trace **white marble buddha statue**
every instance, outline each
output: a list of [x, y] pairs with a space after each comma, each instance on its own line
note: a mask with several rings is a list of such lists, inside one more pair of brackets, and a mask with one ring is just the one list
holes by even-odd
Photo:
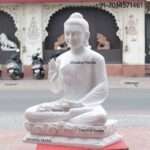
[[80, 13], [73, 13], [66, 21], [64, 24], [64, 32], [65, 40], [67, 44], [71, 49], [61, 55], [55, 60], [51, 60], [49, 64], [49, 74], [50, 90], [55, 94], [61, 96], [57, 100], [50, 102], [41, 104], [31, 107], [26, 110], [25, 115], [26, 120], [25, 125], [26, 128], [29, 133], [24, 139], [24, 141], [32, 143], [38, 143], [54, 145], [75, 146], [91, 148], [101, 148], [119, 141], [121, 137], [116, 132], [116, 120], [107, 119], [107, 114], [103, 108], [102, 104], [107, 97], [108, 93], [107, 77], [104, 58], [98, 53], [92, 50], [89, 45], [89, 37], [90, 35], [88, 22], [86, 21]]
[[89, 24], [83, 17], [80, 13], [73, 13], [66, 21], [64, 24], [64, 33], [66, 42], [71, 49], [61, 55], [55, 60], [51, 60], [49, 64], [49, 78], [51, 91], [56, 94], [61, 92], [63, 97], [53, 102], [45, 103], [34, 106], [26, 110], [25, 115], [27, 121], [34, 123], [38, 122], [42, 123], [47, 122], [51, 123], [56, 122], [67, 122], [76, 125], [97, 126], [105, 124], [107, 119], [107, 114], [101, 105], [108, 96], [108, 92], [107, 77], [104, 58], [98, 53], [91, 49], [89, 45], [89, 38], [90, 34], [89, 29]]

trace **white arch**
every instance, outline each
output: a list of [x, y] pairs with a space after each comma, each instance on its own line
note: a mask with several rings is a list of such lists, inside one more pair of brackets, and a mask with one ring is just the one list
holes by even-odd
[[17, 30], [16, 29], [15, 35], [18, 39], [19, 41], [20, 39], [21, 33], [19, 31], [19, 25], [18, 10], [19, 6], [15, 5], [11, 5], [9, 6], [0, 6], [0, 11], [2, 11], [7, 14], [12, 18], [12, 22], [13, 21], [15, 26]]
[[44, 41], [46, 37], [48, 34], [46, 30], [46, 28], [48, 24], [51, 19], [52, 16], [57, 12], [65, 8], [70, 7], [80, 7], [85, 6], [98, 8], [102, 10], [104, 10], [109, 13], [113, 15], [111, 16], [114, 16], [116, 23], [116, 24], [118, 27], [117, 35], [122, 42], [123, 38], [123, 34], [122, 25], [121, 17], [116, 9], [106, 8], [99, 7], [99, 5], [98, 4], [94, 4], [88, 3], [90, 4], [67, 4], [51, 5], [43, 5], [43, 16], [44, 14], [42, 22], [44, 23], [43, 26], [43, 35], [42, 40]]

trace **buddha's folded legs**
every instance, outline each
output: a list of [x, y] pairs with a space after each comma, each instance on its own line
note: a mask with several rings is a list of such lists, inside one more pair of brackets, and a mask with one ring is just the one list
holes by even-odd
[[26, 119], [31, 122], [55, 122], [66, 121], [75, 124], [83, 124], [92, 126], [95, 125], [104, 125], [106, 121], [107, 117], [106, 117], [107, 115], [105, 111], [102, 107], [103, 106], [90, 107], [72, 108], [71, 107], [69, 111], [51, 111], [50, 108], [46, 112], [46, 108], [45, 111], [40, 111], [41, 107], [42, 106], [46, 106], [45, 104], [42, 104], [34, 106], [26, 110], [25, 115]]
[[[48, 107], [44, 109], [44, 106], [43, 108], [40, 106], [42, 105], [37, 105], [32, 107], [31, 107], [27, 109], [25, 113], [25, 117], [28, 121], [35, 122], [53, 122], [65, 120], [68, 118], [69, 114], [69, 112], [59, 111], [61, 112], [57, 111], [51, 111], [51, 106], [48, 111]], [[42, 111], [41, 109], [42, 109], [43, 109]]]
[[58, 104], [54, 102], [55, 103], [45, 103], [37, 105], [34, 106], [27, 109], [25, 113], [25, 117], [28, 121], [33, 122], [55, 122], [64, 121], [68, 121], [72, 118], [76, 116], [80, 115], [87, 112], [91, 111], [91, 108], [82, 107], [80, 108], [70, 108], [70, 110], [66, 111], [53, 111], [53, 109], [54, 105], [52, 104]]
[[91, 111], [86, 112], [74, 117], [68, 121], [74, 124], [80, 124], [84, 125], [95, 126], [104, 125], [106, 123], [107, 119], [107, 114], [105, 110], [104, 110], [102, 106], [97, 106], [95, 107], [90, 110]]

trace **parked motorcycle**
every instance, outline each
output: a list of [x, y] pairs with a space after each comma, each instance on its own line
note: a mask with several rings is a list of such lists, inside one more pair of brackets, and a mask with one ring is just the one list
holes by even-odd
[[43, 79], [45, 76], [44, 64], [42, 59], [39, 55], [39, 53], [35, 53], [37, 54], [32, 55], [32, 74], [34, 79]]
[[13, 55], [11, 57], [8, 61], [6, 68], [7, 66], [7, 72], [10, 78], [14, 80], [20, 79], [24, 77], [24, 74], [22, 68], [22, 63], [20, 59], [19, 51], [15, 51], [17, 52]]

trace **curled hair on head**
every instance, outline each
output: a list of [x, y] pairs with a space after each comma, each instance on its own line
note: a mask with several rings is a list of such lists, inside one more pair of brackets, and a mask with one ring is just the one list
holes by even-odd
[[68, 24], [76, 24], [81, 26], [85, 32], [89, 32], [89, 25], [87, 21], [85, 19], [81, 13], [77, 12], [73, 13], [72, 13], [66, 21], [65, 20], [64, 26]]

